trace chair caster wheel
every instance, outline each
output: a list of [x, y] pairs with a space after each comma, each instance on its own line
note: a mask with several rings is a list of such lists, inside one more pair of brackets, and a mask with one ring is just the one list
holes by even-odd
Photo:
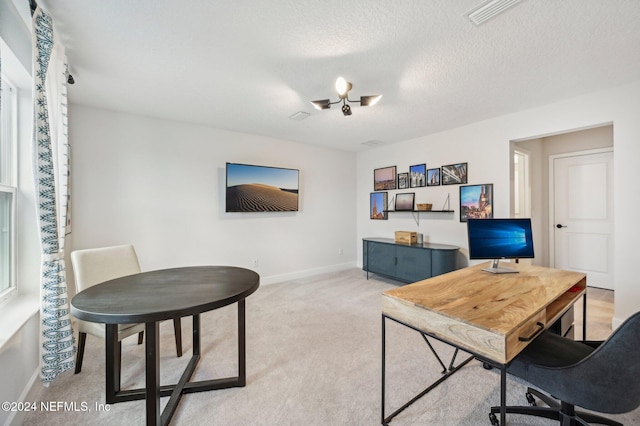
[[530, 392], [527, 392], [526, 394], [526, 398], [530, 406], [536, 406], [536, 404], [535, 400], [533, 396]]
[[492, 426], [499, 426], [499, 421], [495, 415], [494, 413], [490, 413], [489, 416], [490, 421]]

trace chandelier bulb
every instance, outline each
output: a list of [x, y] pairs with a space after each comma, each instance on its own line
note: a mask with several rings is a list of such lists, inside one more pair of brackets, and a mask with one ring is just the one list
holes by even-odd
[[343, 77], [338, 77], [336, 81], [335, 86], [336, 90], [340, 97], [340, 98], [344, 98], [352, 87], [351, 83], [347, 82]]

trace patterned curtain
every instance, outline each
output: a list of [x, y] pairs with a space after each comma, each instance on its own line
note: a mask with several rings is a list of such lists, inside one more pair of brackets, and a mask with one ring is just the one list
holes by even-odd
[[75, 341], [73, 334], [65, 274], [64, 245], [68, 199], [69, 153], [68, 146], [66, 81], [68, 70], [63, 48], [54, 37], [52, 18], [39, 7], [33, 12], [33, 70], [34, 122], [33, 147], [37, 213], [40, 233], [42, 258], [41, 278], [41, 379], [45, 384], [53, 381], [58, 375], [74, 366]]

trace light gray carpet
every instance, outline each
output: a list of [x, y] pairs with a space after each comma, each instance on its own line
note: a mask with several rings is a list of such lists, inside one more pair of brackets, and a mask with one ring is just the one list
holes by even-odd
[[[184, 395], [172, 421], [173, 425], [379, 425], [381, 413], [381, 326], [380, 293], [399, 284], [376, 277], [366, 280], [362, 270], [354, 269], [283, 283], [263, 286], [247, 299], [247, 387]], [[144, 400], [111, 405], [109, 411], [96, 412], [95, 406], [104, 402], [104, 341], [88, 335], [83, 371], [79, 374], [65, 373], [47, 389], [37, 384], [30, 401], [56, 401], [85, 403], [90, 411], [33, 412], [25, 416], [25, 425], [144, 425]], [[486, 371], [478, 361], [473, 361], [440, 386], [393, 419], [391, 425], [490, 425], [488, 415], [490, 406], [499, 404], [499, 375], [496, 370]], [[387, 415], [402, 405], [440, 376], [440, 367], [418, 333], [387, 320]], [[195, 374], [195, 381], [237, 375], [236, 305], [202, 315], [203, 355]], [[184, 356], [176, 359], [172, 322], [161, 324], [161, 372], [163, 384], [175, 383], [191, 355], [191, 321], [186, 317], [183, 321]], [[122, 389], [144, 386], [144, 350], [132, 336], [123, 342]], [[508, 403], [514, 405], [527, 404], [524, 395], [525, 385], [510, 378], [508, 384]], [[558, 423], [519, 415], [506, 415], [509, 425], [554, 425]], [[640, 410], [622, 416], [612, 416], [627, 425], [640, 424]], [[433, 343], [448, 362], [452, 349], [438, 342]]]

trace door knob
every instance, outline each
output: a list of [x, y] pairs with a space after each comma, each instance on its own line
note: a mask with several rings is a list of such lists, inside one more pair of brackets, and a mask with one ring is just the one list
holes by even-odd
[[568, 226], [566, 226], [561, 224], [557, 224], [556, 227], [556, 228], [560, 229], [566, 227]]

